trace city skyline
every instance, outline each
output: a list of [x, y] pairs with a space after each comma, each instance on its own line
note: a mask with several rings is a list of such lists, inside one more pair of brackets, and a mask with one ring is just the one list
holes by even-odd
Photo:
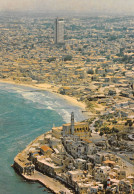
[[48, 12], [62, 11], [76, 13], [98, 13], [96, 12], [105, 13], [116, 13], [133, 14], [134, 12], [134, 1], [132, 0], [128, 0], [127, 2], [124, 0], [108, 0], [110, 1], [102, 0], [87, 0], [79, 1], [81, 0], [76, 0], [70, 1], [72, 0], [67, 1], [63, 0], [52, 0], [48, 1], [44, 0], [27, 0], [29, 1], [23, 0], [18, 1], [16, 0], [12, 0], [14, 1], [8, 0], [1, 0], [0, 5], [0, 11], [33, 11], [38, 12], [43, 11]]
[[[79, 13], [79, 5], [75, 8], [77, 14], [76, 17], [73, 11], [69, 13], [62, 10], [62, 5], [58, 6], [61, 11], [49, 11], [36, 12], [32, 11], [19, 11], [0, 12], [0, 31], [1, 37], [0, 60], [1, 63], [0, 68], [0, 126], [1, 136], [0, 147], [2, 147], [0, 166], [3, 166], [0, 177], [2, 184], [0, 189], [0, 193], [4, 193], [12, 190], [12, 194], [37, 193], [47, 192], [47, 188], [54, 193], [66, 193], [70, 194], [74, 193], [83, 194], [96, 193], [100, 194], [115, 193], [121, 194], [121, 192], [134, 194], [134, 93], [134, 16], [129, 16], [124, 14], [112, 15], [109, 11], [109, 15], [98, 12], [93, 13], [89, 10], [88, 15]], [[18, 175], [16, 176], [15, 171], [27, 180], [40, 183], [43, 185], [31, 184], [27, 185]], [[56, 41], [54, 45], [54, 33], [55, 32]], [[54, 29], [54, 19], [56, 19], [56, 24]], [[12, 166], [16, 171], [11, 170]], [[27, 146], [28, 142], [32, 142]]]

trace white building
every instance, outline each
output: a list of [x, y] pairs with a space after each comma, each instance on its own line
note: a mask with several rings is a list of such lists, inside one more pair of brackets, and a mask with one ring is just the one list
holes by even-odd
[[64, 20], [60, 18], [56, 18], [55, 23], [55, 44], [64, 43]]
[[110, 171], [110, 167], [106, 166], [101, 166], [96, 168], [95, 167], [95, 171], [94, 176], [96, 180], [102, 182], [107, 180], [108, 175]]

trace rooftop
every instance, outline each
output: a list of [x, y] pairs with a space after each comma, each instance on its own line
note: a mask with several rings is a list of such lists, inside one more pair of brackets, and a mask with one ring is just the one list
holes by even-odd
[[49, 151], [48, 150], [52, 151], [53, 150], [49, 147], [45, 145], [44, 145], [40, 148], [45, 152]]

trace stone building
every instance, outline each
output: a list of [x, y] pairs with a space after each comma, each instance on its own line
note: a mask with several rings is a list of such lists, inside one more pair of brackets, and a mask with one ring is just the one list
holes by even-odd
[[72, 135], [78, 136], [78, 137], [82, 138], [86, 138], [90, 136], [91, 134], [89, 127], [89, 126], [88, 122], [74, 122], [74, 114], [72, 111], [71, 116], [71, 123], [63, 124], [63, 136]]
[[53, 127], [52, 130], [52, 136], [56, 138], [59, 138], [63, 136], [74, 135], [72, 136], [77, 136], [81, 139], [87, 139], [89, 136], [90, 138], [91, 132], [89, 128], [89, 123], [87, 122], [74, 122], [74, 114], [72, 111], [71, 116], [71, 123], [68, 123], [64, 124], [60, 127]]

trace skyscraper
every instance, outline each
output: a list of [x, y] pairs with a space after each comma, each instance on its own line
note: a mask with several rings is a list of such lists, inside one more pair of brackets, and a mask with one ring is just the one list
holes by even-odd
[[64, 20], [60, 18], [56, 18], [55, 23], [55, 43], [57, 44], [64, 43]]

